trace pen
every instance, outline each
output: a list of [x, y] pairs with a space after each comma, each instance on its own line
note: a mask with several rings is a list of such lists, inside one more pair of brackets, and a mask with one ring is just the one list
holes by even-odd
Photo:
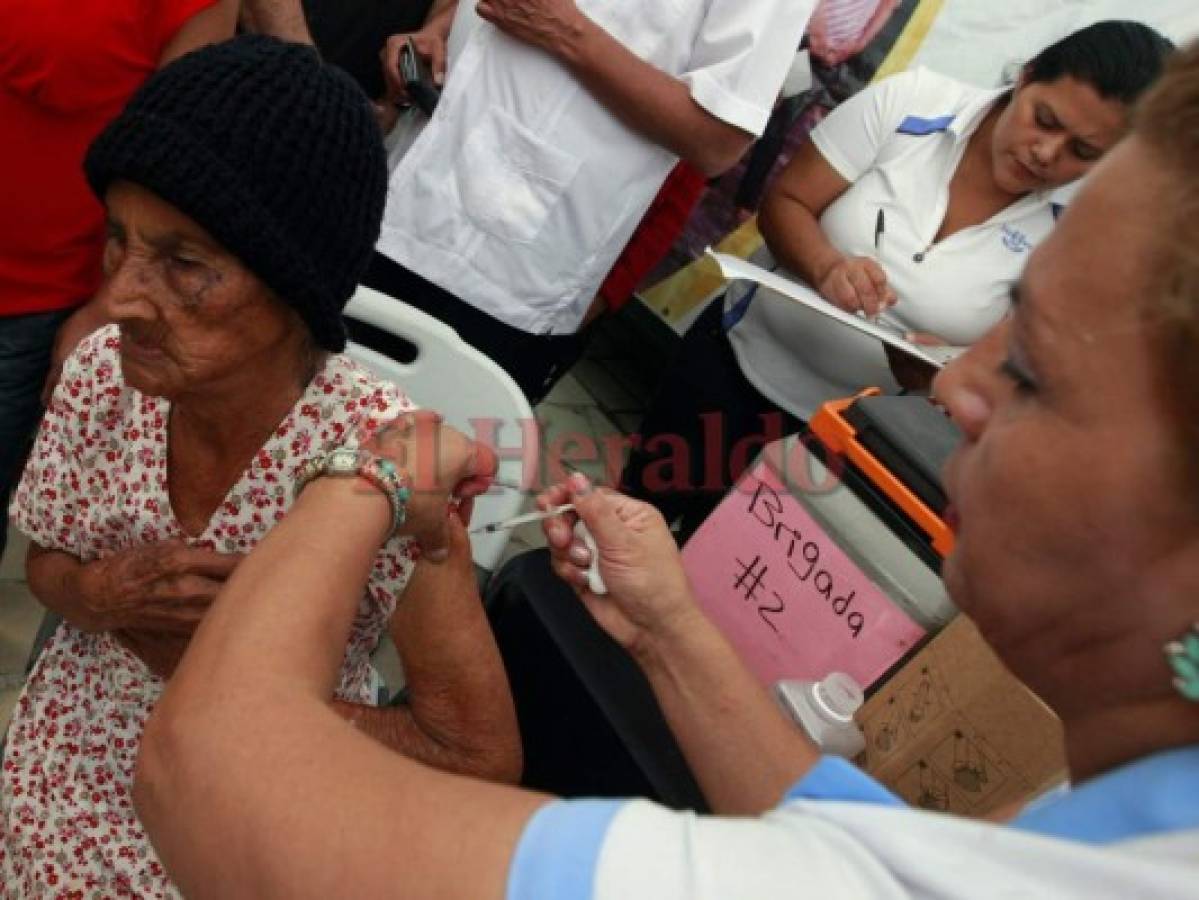
[[574, 510], [574, 504], [563, 504], [544, 511], [536, 511], [520, 515], [498, 522], [476, 527], [470, 530], [470, 534], [492, 534], [498, 531], [511, 529], [520, 525], [544, 520], [563, 513]]
[[882, 241], [885, 231], [885, 216], [884, 211], [881, 207], [877, 213], [874, 237], [874, 245], [876, 260], [878, 260], [882, 252]]

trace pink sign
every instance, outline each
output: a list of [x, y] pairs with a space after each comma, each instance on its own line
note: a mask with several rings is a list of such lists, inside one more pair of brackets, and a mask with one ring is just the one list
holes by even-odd
[[767, 686], [780, 679], [818, 679], [833, 671], [845, 671], [865, 687], [871, 685], [926, 633], [868, 578], [781, 483], [771, 467], [763, 462], [746, 474], [689, 541], [683, 551], [684, 565], [698, 600], [759, 679]]

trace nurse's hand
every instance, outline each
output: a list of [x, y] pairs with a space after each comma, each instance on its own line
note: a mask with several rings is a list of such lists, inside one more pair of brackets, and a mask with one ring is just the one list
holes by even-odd
[[850, 313], [862, 313], [869, 318], [873, 318], [896, 302], [897, 296], [889, 285], [886, 274], [877, 261], [866, 257], [843, 257], [824, 272], [818, 280], [817, 288], [820, 294], [831, 303]]
[[[547, 519], [543, 524], [556, 574], [571, 585], [597, 623], [636, 659], [642, 660], [669, 643], [673, 636], [684, 632], [700, 613], [696, 606], [673, 538], [660, 513], [654, 507], [615, 492], [593, 488], [584, 476], [574, 475], [568, 482], [551, 488], [538, 498], [538, 506], [544, 509], [571, 502], [578, 511]], [[588, 589], [587, 570], [593, 560], [586, 546], [573, 533], [574, 524], [581, 518], [594, 538], [599, 555], [599, 570], [608, 593], [598, 596]]]

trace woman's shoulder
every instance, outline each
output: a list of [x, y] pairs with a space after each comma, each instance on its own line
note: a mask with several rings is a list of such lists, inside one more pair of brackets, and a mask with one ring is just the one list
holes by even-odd
[[380, 422], [417, 408], [399, 385], [380, 376], [344, 353], [331, 355], [317, 378], [316, 386], [323, 395], [339, 397], [355, 420], [360, 420], [371, 429]]
[[82, 339], [64, 362], [59, 384], [74, 398], [86, 395], [118, 396], [124, 387], [120, 367], [120, 337], [118, 325], [110, 324], [101, 328]]
[[903, 115], [931, 119], [952, 116], [981, 97], [994, 92], [943, 74], [923, 66], [919, 66], [887, 77], [866, 89], [885, 92], [892, 103], [898, 104]]
[[120, 343], [120, 330], [118, 325], [111, 323], [102, 326], [80, 340], [69, 359], [85, 356], [93, 362], [105, 359], [115, 360], [119, 357]]
[[38, 437], [40, 453], [42, 441], [58, 448], [54, 452], [44, 454], [49, 458], [69, 453], [88, 468], [135, 408], [131, 390], [125, 386], [121, 373], [119, 354], [120, 342], [119, 331], [114, 324], [100, 329], [81, 340], [65, 361], [56, 386], [43, 418]]

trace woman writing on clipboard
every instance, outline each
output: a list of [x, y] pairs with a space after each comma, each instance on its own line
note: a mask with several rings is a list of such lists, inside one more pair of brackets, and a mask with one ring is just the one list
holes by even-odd
[[[887, 78], [844, 102], [819, 125], [767, 193], [758, 222], [767, 245], [752, 261], [805, 281], [836, 306], [902, 329], [922, 342], [970, 346], [1009, 310], [1009, 294], [1030, 252], [1051, 230], [1060, 208], [1051, 201], [1052, 191], [1081, 177], [1127, 130], [1132, 104], [1157, 76], [1173, 44], [1141, 23], [1109, 21], [1087, 26], [1045, 49], [1024, 67], [1015, 86], [987, 91], [921, 68]], [[727, 471], [732, 448], [747, 435], [779, 436], [799, 430], [823, 403], [873, 385], [892, 392], [932, 377], [904, 354], [894, 353], [894, 369], [880, 341], [744, 281], [731, 286], [723, 304], [712, 303], [691, 328], [642, 426], [642, 441], [622, 476], [623, 489], [658, 506], [670, 522], [682, 515], [684, 537], [698, 525], [740, 473]], [[719, 451], [723, 485], [710, 484], [716, 463], [704, 457]], [[685, 485], [679, 469], [679, 446], [691, 478]], [[713, 447], [713, 421], [719, 421], [722, 443]]]

